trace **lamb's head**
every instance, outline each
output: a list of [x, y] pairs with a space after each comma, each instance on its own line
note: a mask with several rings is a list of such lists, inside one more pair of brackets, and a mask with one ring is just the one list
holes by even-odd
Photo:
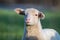
[[36, 25], [38, 23], [39, 19], [44, 19], [45, 15], [43, 13], [36, 9], [32, 8], [29, 8], [25, 10], [18, 9], [14, 10], [17, 12], [15, 13], [21, 14], [25, 16], [25, 22], [26, 24], [31, 26], [32, 25]]

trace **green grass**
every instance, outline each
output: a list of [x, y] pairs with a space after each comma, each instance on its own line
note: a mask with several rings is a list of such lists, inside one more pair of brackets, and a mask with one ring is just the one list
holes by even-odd
[[[16, 14], [13, 10], [8, 10], [0, 9], [0, 40], [21, 40], [23, 34], [24, 24], [24, 16]], [[60, 12], [54, 12], [45, 10], [44, 12], [46, 16], [47, 17], [43, 20], [41, 20], [41, 21], [43, 28], [52, 28], [56, 30], [60, 33]]]

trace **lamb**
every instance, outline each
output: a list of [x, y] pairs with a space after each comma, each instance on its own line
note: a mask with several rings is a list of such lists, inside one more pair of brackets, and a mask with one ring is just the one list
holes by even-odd
[[45, 15], [41, 12], [38, 10], [34, 8], [29, 8], [25, 9], [25, 10], [20, 8], [16, 8], [15, 11], [17, 14], [20, 14], [25, 16], [24, 21], [25, 21], [24, 24], [24, 32], [23, 39], [21, 40], [60, 40], [60, 36], [58, 32], [56, 30], [52, 29], [43, 29], [41, 24], [40, 19], [44, 19], [45, 17]]

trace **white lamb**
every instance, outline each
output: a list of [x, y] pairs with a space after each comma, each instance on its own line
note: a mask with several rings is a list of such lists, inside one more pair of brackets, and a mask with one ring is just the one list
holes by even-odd
[[60, 40], [60, 36], [57, 31], [56, 31], [53, 29], [42, 29], [42, 28], [41, 24], [40, 19], [44, 19], [45, 17], [45, 15], [41, 12], [38, 10], [34, 8], [29, 8], [24, 10], [20, 8], [16, 8], [15, 11], [18, 15], [19, 14], [26, 16], [25, 17], [24, 30], [24, 35], [22, 40]]

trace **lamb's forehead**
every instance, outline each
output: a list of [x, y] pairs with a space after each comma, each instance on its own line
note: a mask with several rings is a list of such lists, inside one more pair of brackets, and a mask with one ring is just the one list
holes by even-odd
[[29, 8], [25, 10], [25, 14], [38, 14], [39, 12], [40, 11], [34, 8]]

